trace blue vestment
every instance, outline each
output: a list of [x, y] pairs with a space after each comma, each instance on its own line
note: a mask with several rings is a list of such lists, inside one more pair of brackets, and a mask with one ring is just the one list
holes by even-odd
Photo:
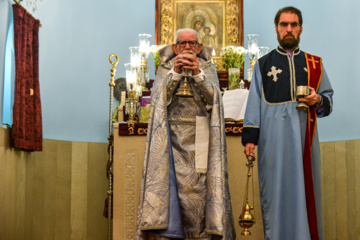
[[[291, 57], [283, 48], [279, 47], [263, 57], [255, 64], [244, 121], [243, 138], [243, 144], [250, 142], [258, 144], [258, 164], [260, 193], [265, 239], [283, 240], [310, 239], [305, 196], [303, 162], [304, 144], [308, 111], [297, 110], [296, 91], [296, 86], [307, 85], [307, 69], [304, 52], [300, 51], [299, 48], [295, 49]], [[322, 238], [321, 187], [321, 164], [318, 134], [316, 129], [311, 154], [318, 227], [320, 240]], [[333, 90], [324, 69], [317, 93], [322, 97], [322, 111], [317, 111], [317, 117], [323, 117], [329, 115], [332, 110], [332, 100]]]

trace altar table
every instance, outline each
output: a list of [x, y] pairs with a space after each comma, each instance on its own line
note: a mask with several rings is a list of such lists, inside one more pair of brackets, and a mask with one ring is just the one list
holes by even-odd
[[[114, 156], [113, 171], [114, 175], [113, 212], [113, 240], [130, 240], [135, 239], [138, 205], [141, 181], [142, 174], [146, 135], [135, 135], [127, 136], [119, 134], [119, 123], [114, 123]], [[244, 198], [247, 173], [246, 160], [241, 142], [241, 136], [231, 136], [227, 135], [226, 139], [227, 143], [228, 168], [229, 176], [229, 183], [231, 199], [237, 238], [235, 239], [242, 239], [253, 240], [264, 239], [260, 205], [257, 168], [257, 163], [255, 160], [254, 175], [254, 182], [255, 214], [256, 224], [250, 230], [252, 236], [241, 236], [242, 229], [239, 225], [238, 221], [241, 213]], [[252, 203], [252, 194], [248, 195]]]

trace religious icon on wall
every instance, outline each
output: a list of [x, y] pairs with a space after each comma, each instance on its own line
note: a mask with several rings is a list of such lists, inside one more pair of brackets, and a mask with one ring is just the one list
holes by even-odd
[[230, 45], [239, 45], [243, 46], [243, 0], [156, 0], [156, 17], [155, 40], [155, 44], [159, 45], [166, 44], [171, 44], [175, 42], [175, 34], [177, 29], [184, 28], [192, 28], [199, 32], [199, 41], [204, 44], [212, 47], [215, 51], [216, 56], [220, 56], [221, 48]]
[[224, 33], [223, 29], [225, 29], [224, 15], [225, 9], [225, 2], [221, 1], [217, 1], [215, 2], [177, 2], [175, 5], [175, 10], [177, 14], [175, 21], [175, 26], [176, 30], [180, 28], [192, 28], [198, 32], [200, 42], [204, 44], [212, 47], [215, 51], [216, 55], [219, 55], [221, 50], [221, 46], [224, 41]]

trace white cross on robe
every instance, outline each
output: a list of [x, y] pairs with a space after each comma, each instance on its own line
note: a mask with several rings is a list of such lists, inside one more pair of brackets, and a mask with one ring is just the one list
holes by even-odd
[[276, 69], [275, 65], [274, 67], [273, 65], [271, 68], [271, 72], [270, 70], [267, 74], [267, 76], [271, 77], [269, 76], [273, 76], [273, 81], [276, 82], [278, 78], [277, 79], [277, 74], [279, 74], [283, 71], [280, 69]]

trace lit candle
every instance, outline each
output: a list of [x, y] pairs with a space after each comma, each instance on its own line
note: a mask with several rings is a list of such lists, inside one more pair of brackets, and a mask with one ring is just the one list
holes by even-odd
[[139, 67], [140, 65], [141, 60], [139, 52], [139, 47], [129, 47], [131, 55], [131, 66], [134, 67]]
[[248, 41], [248, 48], [250, 61], [254, 60], [258, 51], [258, 39], [259, 35], [257, 34], [249, 34], [247, 35]]
[[135, 82], [134, 80], [133, 73], [133, 69], [131, 63], [128, 63], [124, 64], [124, 65], [126, 69], [126, 82], [128, 92], [131, 89], [130, 86], [130, 85], [134, 86], [136, 79], [136, 74], [135, 77]]
[[151, 35], [149, 34], [139, 34], [140, 43], [139, 46], [139, 50], [140, 54], [146, 57], [147, 58], [149, 53], [150, 47], [150, 39]]

